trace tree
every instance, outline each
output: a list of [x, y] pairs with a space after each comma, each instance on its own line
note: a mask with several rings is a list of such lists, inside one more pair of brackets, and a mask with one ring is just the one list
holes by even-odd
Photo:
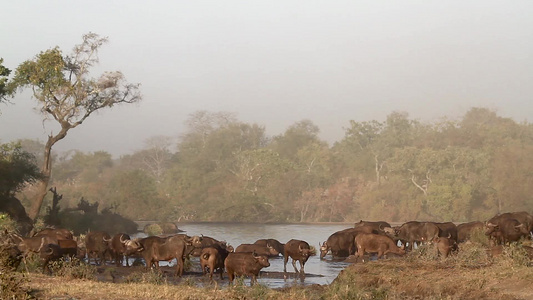
[[8, 82], [8, 76], [10, 75], [11, 71], [11, 70], [3, 66], [3, 60], [4, 59], [0, 58], [0, 103], [7, 101], [6, 97], [12, 94], [12, 90], [10, 86], [7, 82]]
[[58, 133], [49, 135], [44, 150], [44, 161], [42, 167], [44, 178], [38, 185], [38, 192], [30, 210], [30, 217], [35, 219], [39, 213], [46, 194], [52, 171], [51, 154], [52, 147], [59, 141], [66, 137], [69, 130], [82, 124], [90, 115], [99, 110], [122, 103], [133, 103], [141, 100], [139, 84], [128, 84], [120, 71], [105, 72], [96, 79], [91, 77], [90, 69], [99, 62], [98, 51], [108, 40], [94, 33], [83, 34], [83, 42], [75, 46], [71, 54], [64, 56], [61, 50], [57, 47], [42, 52], [33, 59], [24, 62], [18, 66], [11, 84], [18, 88], [32, 88], [33, 95], [38, 102], [45, 119], [52, 118], [61, 126]]

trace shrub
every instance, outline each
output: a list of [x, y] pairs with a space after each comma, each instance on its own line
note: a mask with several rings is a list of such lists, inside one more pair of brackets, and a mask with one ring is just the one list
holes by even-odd
[[145, 225], [144, 231], [148, 236], [152, 236], [159, 235], [163, 233], [163, 229], [157, 224], [151, 224], [146, 226]]
[[161, 271], [157, 269], [152, 269], [148, 272], [138, 271], [139, 272], [134, 272], [129, 275], [125, 278], [125, 282], [128, 283], [144, 283], [160, 285], [165, 284], [167, 283], [167, 279]]
[[56, 261], [50, 263], [50, 268], [55, 275], [65, 277], [69, 279], [79, 279], [96, 280], [96, 267], [82, 262], [75, 258], [74, 258], [67, 261], [63, 259]]

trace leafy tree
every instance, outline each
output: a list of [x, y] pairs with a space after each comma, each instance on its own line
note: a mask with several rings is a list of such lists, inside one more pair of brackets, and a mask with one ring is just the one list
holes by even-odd
[[13, 195], [22, 189], [26, 184], [34, 182], [42, 177], [38, 168], [35, 164], [35, 158], [29, 153], [23, 150], [19, 144], [9, 143], [9, 144], [0, 144], [0, 196], [5, 197], [15, 196]]
[[38, 215], [46, 194], [52, 171], [51, 152], [54, 144], [66, 137], [69, 130], [82, 124], [90, 115], [99, 110], [122, 103], [133, 103], [140, 100], [139, 85], [127, 83], [122, 73], [118, 71], [104, 73], [96, 79], [90, 77], [91, 68], [99, 62], [98, 51], [108, 40], [94, 33], [84, 34], [82, 43], [75, 46], [70, 55], [64, 55], [58, 47], [41, 52], [32, 60], [25, 61], [16, 69], [12, 84], [16, 87], [23, 88], [28, 87], [32, 89], [33, 95], [39, 104], [41, 113], [46, 117], [54, 119], [60, 127], [59, 133], [49, 135], [45, 146], [42, 170], [44, 177], [38, 187], [38, 193], [30, 211], [30, 217], [34, 218]]
[[12, 93], [12, 88], [8, 83], [8, 76], [10, 75], [11, 71], [10, 69], [6, 68], [3, 64], [3, 58], [0, 58], [0, 103], [5, 102], [7, 101], [7, 97], [11, 95]]

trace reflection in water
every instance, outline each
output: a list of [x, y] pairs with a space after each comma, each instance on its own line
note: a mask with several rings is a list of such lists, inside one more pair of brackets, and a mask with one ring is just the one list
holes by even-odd
[[[284, 243], [292, 239], [297, 239], [304, 240], [316, 248], [318, 252], [316, 256], [311, 256], [305, 265], [305, 273], [309, 275], [304, 278], [295, 274], [290, 259], [287, 265], [288, 275], [286, 279], [280, 278], [259, 278], [260, 283], [273, 288], [296, 285], [325, 284], [329, 284], [335, 279], [339, 272], [350, 264], [340, 261], [331, 261], [331, 255], [326, 256], [326, 260], [321, 261], [319, 258], [319, 247], [318, 242], [322, 243], [334, 232], [351, 227], [349, 224], [323, 225], [291, 225], [285, 224], [281, 225], [263, 224], [237, 224], [215, 223], [187, 223], [185, 224], [179, 224], [179, 228], [186, 231], [185, 233], [190, 236], [195, 235], [203, 235], [212, 237], [216, 239], [225, 241], [235, 247], [243, 243], [254, 243], [256, 240], [264, 238], [274, 238]], [[283, 272], [283, 259], [281, 255], [279, 258], [270, 259], [270, 267], [261, 270], [265, 272]], [[193, 264], [199, 264], [195, 260]]]

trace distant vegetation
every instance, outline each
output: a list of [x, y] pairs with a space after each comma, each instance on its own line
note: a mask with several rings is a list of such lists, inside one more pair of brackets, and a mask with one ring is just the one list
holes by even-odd
[[[191, 115], [187, 123], [187, 131], [175, 144], [170, 137], [155, 137], [147, 141], [146, 148], [115, 160], [109, 153], [101, 151], [90, 153], [78, 151], [54, 156], [54, 171], [50, 183], [63, 197], [62, 208], [75, 208], [82, 198], [89, 203], [97, 202], [110, 211], [137, 220], [274, 222], [355, 221], [361, 219], [379, 219], [397, 221], [420, 219], [463, 221], [472, 220], [485, 220], [499, 211], [533, 211], [533, 128], [531, 123], [518, 123], [484, 108], [471, 108], [460, 121], [445, 120], [432, 123], [423, 123], [409, 118], [408, 113], [392, 112], [385, 121], [350, 122], [343, 139], [331, 146], [318, 138], [319, 128], [309, 120], [294, 123], [281, 135], [268, 137], [264, 127], [239, 121], [232, 114], [201, 111]], [[36, 141], [22, 140], [21, 146], [41, 159], [43, 146], [36, 146]], [[31, 203], [25, 197], [25, 190], [17, 195], [26, 206]], [[51, 204], [51, 194], [46, 201]]]

